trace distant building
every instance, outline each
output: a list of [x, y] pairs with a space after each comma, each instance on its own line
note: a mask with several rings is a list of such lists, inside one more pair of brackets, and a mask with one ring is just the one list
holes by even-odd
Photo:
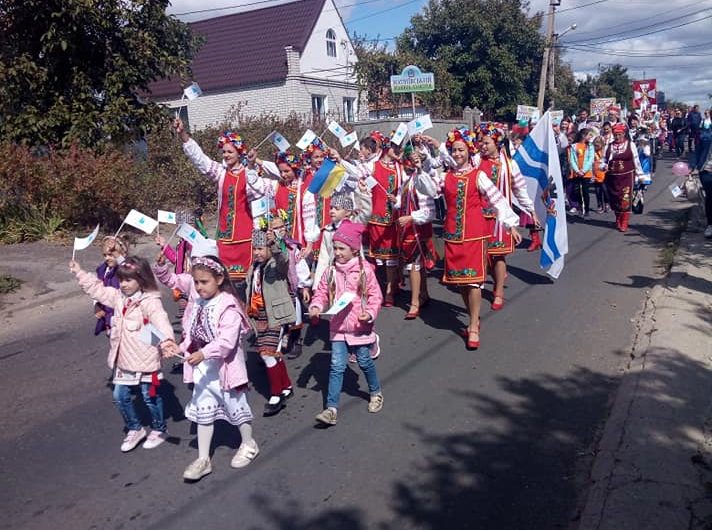
[[[178, 110], [191, 127], [198, 129], [222, 122], [238, 110], [242, 116], [257, 116], [268, 112], [285, 119], [292, 111], [304, 117], [332, 118], [345, 122], [357, 121], [368, 116], [367, 104], [360, 100], [354, 69], [357, 58], [347, 31], [333, 0], [300, 0], [274, 6], [199, 21], [190, 24], [192, 30], [207, 40], [192, 62], [193, 79], [189, 80], [163, 79], [150, 85], [151, 98]], [[198, 83], [203, 95], [189, 102], [181, 98], [183, 90], [192, 81]]]

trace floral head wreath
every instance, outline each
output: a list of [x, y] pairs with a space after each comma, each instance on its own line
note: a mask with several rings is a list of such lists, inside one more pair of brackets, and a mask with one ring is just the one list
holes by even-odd
[[466, 144], [469, 154], [471, 155], [475, 154], [476, 149], [475, 142], [475, 137], [472, 131], [463, 127], [462, 129], [454, 129], [449, 132], [446, 141], [446, 147], [449, 152], [451, 152], [453, 143], [460, 140]]
[[415, 152], [411, 144], [407, 144], [403, 149], [402, 164], [406, 170], [410, 170], [415, 168], [415, 165], [411, 159], [411, 155]]
[[205, 256], [191, 258], [191, 263], [193, 267], [197, 266], [201, 266], [207, 268], [212, 271], [218, 275], [224, 275], [223, 267], [220, 263], [209, 257]]
[[102, 240], [102, 247], [108, 247], [119, 250], [125, 255], [128, 253], [128, 242], [121, 237], [109, 236], [105, 236]]
[[376, 142], [378, 148], [384, 150], [388, 149], [391, 144], [390, 138], [384, 135], [379, 131], [372, 131], [369, 136]]
[[278, 164], [282, 163], [288, 165], [294, 172], [297, 177], [301, 176], [303, 171], [302, 162], [299, 156], [293, 153], [285, 152], [278, 152], [275, 157], [275, 163]]
[[326, 152], [326, 147], [322, 140], [317, 136], [306, 148], [303, 152], [301, 156], [304, 164], [310, 165], [312, 161], [312, 156], [314, 152], [318, 150], [322, 152]]
[[244, 141], [241, 136], [237, 133], [232, 131], [225, 131], [218, 140], [217, 145], [220, 150], [228, 143], [234, 146], [240, 156], [247, 152], [247, 147]]
[[491, 122], [486, 123], [481, 123], [478, 132], [478, 138], [480, 141], [485, 137], [491, 137], [499, 147], [504, 138], [504, 134], [502, 129], [498, 127], [498, 124]]

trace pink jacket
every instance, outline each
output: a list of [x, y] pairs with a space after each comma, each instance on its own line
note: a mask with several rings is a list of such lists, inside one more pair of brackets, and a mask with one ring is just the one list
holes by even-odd
[[[335, 293], [334, 300], [338, 299], [344, 292], [352, 292], [358, 295], [343, 311], [330, 318], [330, 341], [344, 341], [350, 345], [361, 345], [373, 343], [376, 339], [374, 329], [374, 322], [380, 309], [382, 301], [382, 294], [372, 265], [365, 261], [361, 261], [365, 275], [365, 293], [360, 293], [359, 282], [361, 271], [359, 257], [355, 257], [345, 264], [334, 263], [322, 276], [319, 285], [313, 296], [310, 307], [316, 307], [321, 311], [328, 309], [329, 297], [329, 278], [332, 277], [335, 284]], [[372, 316], [372, 322], [361, 322], [358, 317], [363, 311]]]
[[123, 311], [127, 299], [119, 289], [105, 286], [96, 276], [80, 269], [76, 275], [80, 286], [88, 295], [102, 304], [114, 309], [110, 339], [110, 349], [107, 361], [112, 370], [116, 365], [123, 370], [150, 373], [160, 369], [161, 356], [157, 348], [140, 340], [141, 329], [145, 323], [150, 322], [167, 338], [174, 338], [174, 333], [167, 314], [162, 305], [159, 292], [146, 292], [138, 303], [131, 305]]
[[[206, 345], [201, 349], [206, 359], [223, 359], [219, 372], [221, 388], [226, 391], [248, 383], [248, 379], [243, 341], [250, 329], [249, 321], [238, 301], [230, 293], [221, 292], [217, 303], [218, 325], [218, 335], [216, 339]], [[161, 266], [153, 264], [153, 270], [157, 277], [162, 283], [170, 288], [176, 288], [188, 294], [188, 302], [182, 318], [184, 337], [180, 345], [182, 351], [186, 352], [191, 342], [189, 334], [195, 302], [200, 298], [195, 289], [192, 276], [188, 274], [177, 274], [170, 272], [167, 265]], [[183, 368], [183, 380], [187, 383], [193, 383], [193, 367], [186, 363]]]

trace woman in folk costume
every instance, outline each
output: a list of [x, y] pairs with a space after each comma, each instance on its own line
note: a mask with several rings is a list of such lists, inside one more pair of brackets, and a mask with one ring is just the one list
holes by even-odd
[[[506, 200], [511, 210], [512, 197], [516, 198], [519, 207], [529, 215], [534, 221], [535, 227], [540, 225], [536, 215], [534, 205], [527, 192], [525, 180], [516, 162], [510, 158], [505, 149], [500, 148], [503, 137], [502, 131], [491, 124], [483, 124], [478, 131], [480, 140], [480, 158], [478, 168], [479, 172], [489, 178]], [[491, 206], [486, 206], [483, 211], [488, 224], [490, 236], [487, 248], [488, 262], [494, 281], [494, 296], [491, 306], [493, 310], [500, 310], [504, 305], [504, 283], [506, 276], [506, 256], [513, 253], [515, 247], [521, 239], [515, 228], [511, 230], [498, 219], [497, 211]]]
[[[226, 267], [231, 280], [244, 281], [248, 269], [252, 261], [252, 238], [253, 220], [250, 206], [252, 201], [263, 196], [267, 191], [269, 184], [258, 175], [255, 164], [256, 153], [253, 149], [248, 152], [247, 146], [239, 134], [229, 131], [224, 132], [218, 140], [217, 147], [221, 150], [223, 159], [222, 163], [213, 160], [204, 153], [200, 147], [190, 136], [180, 118], [174, 120], [174, 129], [183, 142], [183, 150], [197, 170], [218, 184], [218, 206], [217, 241], [219, 257]], [[245, 157], [248, 164], [247, 169], [243, 163]]]
[[369, 241], [369, 257], [375, 260], [377, 266], [386, 266], [386, 286], [384, 296], [384, 307], [393, 307], [398, 281], [399, 248], [398, 231], [398, 212], [395, 206], [402, 178], [402, 167], [395, 159], [390, 139], [377, 131], [373, 131], [370, 136], [376, 142], [376, 147], [380, 150], [378, 158], [373, 164], [373, 169], [371, 175], [377, 183], [372, 189], [372, 213], [367, 226], [367, 230]]
[[625, 124], [617, 122], [613, 127], [614, 142], [608, 145], [604, 159], [601, 166], [606, 168], [605, 184], [608, 191], [610, 203], [616, 217], [616, 226], [619, 231], [623, 232], [627, 231], [631, 211], [633, 188], [636, 175], [641, 175], [642, 171], [638, 157], [637, 150], [629, 138]]
[[419, 316], [419, 310], [430, 301], [427, 286], [427, 271], [434, 263], [434, 249], [432, 241], [433, 233], [432, 222], [435, 217], [435, 207], [434, 198], [438, 191], [435, 183], [427, 172], [423, 170], [420, 154], [407, 144], [403, 153], [404, 177], [396, 205], [399, 210], [400, 242], [401, 258], [409, 274], [411, 286], [411, 300], [409, 310], [405, 316], [405, 320], [413, 320]]
[[445, 265], [443, 283], [460, 287], [462, 297], [469, 314], [468, 326], [462, 333], [466, 338], [467, 349], [477, 349], [480, 344], [480, 321], [481, 289], [485, 281], [487, 266], [487, 243], [492, 232], [491, 228], [482, 211], [485, 205], [492, 208], [498, 222], [504, 230], [510, 232], [515, 244], [522, 240], [515, 228], [520, 218], [512, 211], [507, 200], [493, 183], [489, 174], [479, 168], [474, 167], [470, 159], [475, 155], [474, 134], [466, 129], [455, 129], [448, 134], [448, 138], [444, 145], [429, 137], [429, 141], [440, 150], [443, 160], [453, 164], [445, 175], [443, 187], [447, 210], [443, 231], [445, 243]]
[[275, 157], [275, 163], [267, 161], [258, 161], [267, 175], [278, 179], [277, 183], [272, 192], [276, 210], [283, 210], [286, 214], [285, 222], [290, 227], [288, 235], [301, 246], [301, 256], [305, 257], [311, 254], [313, 248], [319, 236], [319, 228], [316, 223], [315, 196], [307, 190], [308, 185], [304, 178], [304, 170], [301, 160], [297, 155], [286, 152], [278, 152]]
[[[307, 147], [301, 155], [304, 172], [303, 178], [307, 188], [310, 184], [315, 174], [321, 166], [326, 155], [327, 151], [327, 147], [318, 136]], [[316, 238], [312, 244], [312, 254], [315, 261], [317, 260], [320, 248], [321, 238], [320, 230], [329, 223], [330, 197], [322, 197], [318, 196], [314, 198], [314, 211], [315, 226], [318, 231]]]

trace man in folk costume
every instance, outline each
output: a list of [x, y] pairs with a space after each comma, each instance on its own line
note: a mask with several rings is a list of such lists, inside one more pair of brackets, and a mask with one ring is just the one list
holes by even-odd
[[[540, 224], [536, 215], [533, 202], [527, 193], [526, 182], [517, 164], [502, 147], [503, 135], [501, 130], [494, 124], [481, 124], [479, 131], [480, 157], [478, 169], [487, 175], [505, 198], [511, 208], [512, 197], [516, 198], [519, 207], [533, 218], [536, 227]], [[515, 244], [512, 235], [513, 230], [509, 230], [501, 223], [497, 221], [495, 213], [491, 208], [486, 207], [483, 212], [490, 228], [490, 236], [487, 247], [488, 263], [491, 273], [494, 278], [494, 296], [491, 306], [493, 310], [500, 310], [504, 305], [504, 282], [506, 275], [506, 256], [514, 252]]]
[[427, 271], [434, 263], [435, 250], [432, 242], [433, 232], [432, 222], [436, 211], [434, 197], [438, 192], [438, 186], [428, 173], [424, 171], [420, 154], [410, 145], [406, 145], [403, 151], [403, 159], [404, 177], [396, 205], [399, 210], [400, 242], [401, 258], [410, 277], [411, 289], [411, 301], [409, 310], [405, 316], [404, 320], [412, 320], [418, 317], [420, 309], [429, 303], [427, 284]]
[[280, 152], [275, 155], [275, 162], [265, 161], [258, 161], [267, 175], [277, 179], [271, 193], [274, 199], [275, 208], [286, 213], [286, 224], [290, 227], [288, 236], [300, 244], [302, 257], [309, 255], [319, 237], [319, 227], [316, 223], [315, 196], [307, 190], [308, 185], [304, 176], [304, 169], [300, 159], [297, 155], [287, 152]]
[[183, 151], [199, 172], [217, 183], [218, 213], [217, 232], [216, 236], [219, 258], [226, 266], [231, 280], [243, 282], [252, 260], [252, 241], [253, 219], [251, 208], [251, 201], [261, 198], [267, 191], [270, 184], [260, 177], [256, 163], [256, 150], [248, 150], [246, 143], [238, 133], [231, 131], [224, 132], [218, 140], [217, 147], [222, 153], [222, 163], [211, 159], [190, 136], [180, 118], [174, 120], [174, 129], [183, 142]]
[[383, 305], [388, 308], [393, 306], [398, 283], [399, 246], [398, 233], [398, 211], [395, 206], [402, 179], [402, 168], [400, 163], [396, 161], [391, 145], [391, 140], [378, 131], [373, 131], [370, 136], [374, 140], [379, 151], [377, 159], [373, 164], [373, 169], [371, 175], [377, 183], [372, 189], [372, 213], [368, 223], [367, 230], [369, 241], [369, 257], [375, 260], [377, 266], [386, 266], [386, 286]]

